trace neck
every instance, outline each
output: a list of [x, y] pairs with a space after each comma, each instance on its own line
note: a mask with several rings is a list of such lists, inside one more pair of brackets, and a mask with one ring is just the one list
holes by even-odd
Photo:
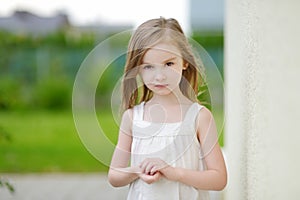
[[167, 106], [173, 105], [184, 104], [188, 104], [192, 102], [187, 98], [180, 92], [176, 92], [178, 93], [171, 93], [168, 95], [155, 95], [155, 93], [149, 102], [154, 103], [152, 104], [169, 105]]

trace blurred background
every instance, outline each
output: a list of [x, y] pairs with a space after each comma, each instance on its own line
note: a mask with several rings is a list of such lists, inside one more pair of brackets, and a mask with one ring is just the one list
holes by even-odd
[[[108, 168], [90, 155], [81, 142], [77, 134], [72, 114], [71, 99], [73, 83], [77, 72], [81, 64], [92, 49], [102, 41], [113, 35], [122, 31], [133, 29], [141, 23], [151, 18], [156, 18], [162, 16], [167, 18], [171, 17], [177, 19], [188, 36], [202, 45], [212, 58], [223, 79], [223, 38], [224, 4], [223, 0], [197, 0], [161, 1], [155, 0], [150, 3], [136, 0], [119, 1], [115, 0], [105, 1], [97, 1], [89, 0], [76, 2], [67, 0], [55, 1], [11, 1], [5, 0], [1, 2], [0, 13], [0, 173], [29, 173], [38, 172], [42, 173], [57, 172], [106, 172]], [[120, 57], [113, 61], [99, 81], [96, 97], [96, 108], [110, 108], [110, 98], [113, 87], [122, 74], [125, 61], [125, 55], [120, 55]], [[111, 110], [107, 109], [99, 115], [99, 120], [104, 130], [110, 130], [109, 138], [116, 143], [118, 127], [112, 116]], [[122, 48], [127, 45], [130, 35], [116, 43], [111, 43], [107, 48], [107, 52], [117, 52]], [[223, 97], [221, 94], [217, 100], [220, 110], [216, 117], [221, 119], [223, 115]], [[220, 143], [223, 147], [223, 128], [221, 132]], [[204, 97], [209, 103], [209, 94]], [[215, 88], [220, 91], [224, 88]]]

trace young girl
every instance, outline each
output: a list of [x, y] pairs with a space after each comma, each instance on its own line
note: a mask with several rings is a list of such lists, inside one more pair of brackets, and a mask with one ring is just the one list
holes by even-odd
[[199, 67], [191, 48], [178, 22], [174, 19], [157, 18], [149, 20], [140, 25], [133, 34], [129, 43], [123, 83], [123, 106], [125, 110], [122, 117], [117, 145], [112, 159], [108, 177], [111, 184], [116, 187], [124, 186], [130, 184], [128, 200], [146, 200], [186, 199], [190, 200], [209, 199], [208, 190], [222, 190], [227, 182], [227, 175], [224, 160], [218, 142], [216, 126], [211, 112], [197, 101], [199, 76]]

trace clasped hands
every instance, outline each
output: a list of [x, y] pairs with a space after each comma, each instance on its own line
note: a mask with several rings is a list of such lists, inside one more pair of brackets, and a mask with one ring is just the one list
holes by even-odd
[[139, 167], [139, 171], [138, 175], [140, 179], [149, 184], [153, 183], [159, 180], [160, 180], [161, 177], [164, 177], [170, 180], [175, 181], [178, 179], [178, 175], [176, 172], [176, 168], [173, 167], [167, 164], [166, 162], [159, 158], [148, 158], [139, 164], [141, 165], [137, 166]]

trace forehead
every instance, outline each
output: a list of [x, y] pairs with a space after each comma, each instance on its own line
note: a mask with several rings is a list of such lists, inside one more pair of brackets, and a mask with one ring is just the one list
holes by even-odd
[[150, 48], [145, 54], [143, 58], [143, 63], [159, 63], [168, 59], [176, 57], [177, 58], [181, 58], [181, 55], [179, 50], [173, 45], [166, 43], [160, 43]]

